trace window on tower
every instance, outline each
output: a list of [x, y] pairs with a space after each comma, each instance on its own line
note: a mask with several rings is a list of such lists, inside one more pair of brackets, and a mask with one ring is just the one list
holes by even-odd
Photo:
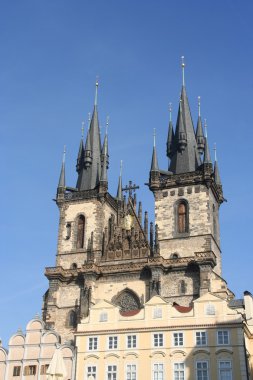
[[77, 248], [84, 248], [84, 242], [85, 224], [85, 217], [82, 215], [81, 214], [78, 218], [77, 227]]
[[176, 217], [176, 228], [178, 233], [187, 233], [189, 229], [188, 226], [188, 204], [185, 200], [181, 200], [178, 204], [177, 202]]

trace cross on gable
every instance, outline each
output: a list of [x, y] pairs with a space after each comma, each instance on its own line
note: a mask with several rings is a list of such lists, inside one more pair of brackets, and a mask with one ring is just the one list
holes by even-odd
[[138, 188], [140, 187], [135, 184], [132, 184], [132, 181], [129, 181], [129, 185], [122, 189], [122, 191], [129, 192], [129, 197], [133, 198], [132, 197], [132, 193], [135, 192], [136, 189], [140, 189]]

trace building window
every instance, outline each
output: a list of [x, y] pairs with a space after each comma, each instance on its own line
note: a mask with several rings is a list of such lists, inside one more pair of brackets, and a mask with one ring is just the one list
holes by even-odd
[[25, 366], [24, 369], [24, 376], [26, 376], [35, 375], [36, 373], [36, 366], [34, 365], [28, 365], [30, 366]]
[[85, 223], [85, 219], [83, 215], [81, 215], [78, 217], [77, 226], [77, 248], [84, 248], [84, 241]]
[[102, 312], [100, 315], [100, 317], [99, 321], [102, 322], [107, 322], [108, 320], [108, 314], [106, 312]]
[[213, 304], [209, 303], [208, 303], [206, 307], [206, 315], [215, 315], [215, 308]]
[[127, 348], [136, 348], [137, 346], [137, 336], [135, 335], [128, 335], [127, 338]]
[[187, 289], [186, 284], [184, 280], [181, 280], [179, 283], [179, 294], [183, 295], [184, 294], [185, 294]]
[[217, 344], [220, 345], [228, 345], [229, 343], [229, 331], [227, 330], [219, 330], [217, 333]]
[[163, 334], [161, 333], [156, 333], [154, 334], [153, 335], [153, 343], [154, 347], [163, 347], [164, 343], [164, 341]]
[[185, 202], [187, 201], [180, 201], [177, 206], [177, 232], [180, 233], [184, 233], [188, 232], [188, 204]]
[[177, 333], [173, 333], [173, 342], [174, 346], [183, 346], [184, 342], [183, 341], [183, 333], [181, 332]]
[[153, 379], [151, 380], [164, 380], [164, 365], [161, 363], [154, 363], [153, 366]]
[[108, 365], [107, 368], [107, 380], [117, 380], [117, 366], [115, 365]]
[[136, 380], [136, 365], [134, 364], [127, 364], [126, 367], [126, 380]]
[[199, 380], [207, 380], [209, 379], [208, 368], [208, 362], [206, 361], [197, 361], [196, 364], [196, 379]]
[[21, 374], [21, 366], [14, 366], [13, 371], [13, 376], [20, 376]]
[[155, 307], [153, 313], [153, 318], [155, 319], [162, 318], [162, 309], [157, 307]]
[[196, 345], [199, 346], [206, 346], [207, 344], [207, 333], [204, 331], [197, 331], [196, 334]]
[[97, 377], [95, 376], [97, 375], [96, 366], [87, 366], [87, 380], [93, 379], [91, 380], [96, 380]]
[[219, 380], [232, 380], [232, 365], [231, 361], [220, 361], [219, 364]]
[[49, 364], [44, 364], [46, 365], [41, 365], [40, 372], [41, 375], [45, 375], [49, 366]]
[[88, 342], [88, 350], [90, 351], [99, 349], [98, 348], [98, 337], [89, 337]]
[[184, 363], [174, 363], [174, 380], [185, 380], [185, 368]]
[[116, 336], [110, 336], [109, 339], [108, 344], [108, 348], [111, 349], [117, 349], [118, 347], [118, 337]]
[[77, 325], [77, 313], [73, 310], [72, 309], [69, 313], [69, 322], [68, 320], [69, 324], [68, 322], [69, 327], [71, 327], [75, 328]]

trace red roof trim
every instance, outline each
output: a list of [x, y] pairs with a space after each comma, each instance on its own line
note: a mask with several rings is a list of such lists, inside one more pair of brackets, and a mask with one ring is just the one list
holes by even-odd
[[130, 310], [124, 311], [120, 311], [120, 314], [121, 316], [130, 317], [138, 314], [140, 311], [141, 310], [138, 309], [134, 310]]

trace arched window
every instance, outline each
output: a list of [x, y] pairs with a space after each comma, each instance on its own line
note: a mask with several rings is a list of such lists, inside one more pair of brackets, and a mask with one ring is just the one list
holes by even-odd
[[84, 241], [85, 223], [85, 217], [82, 215], [80, 215], [78, 219], [77, 226], [77, 248], [84, 248]]
[[187, 202], [182, 200], [177, 205], [176, 214], [177, 226], [177, 232], [180, 233], [184, 233], [188, 232], [188, 206]]

